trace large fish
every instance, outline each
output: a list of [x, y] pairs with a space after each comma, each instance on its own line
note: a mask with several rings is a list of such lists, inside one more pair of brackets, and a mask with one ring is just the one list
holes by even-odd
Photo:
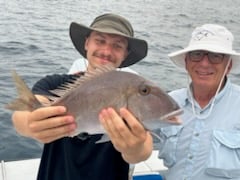
[[106, 66], [92, 72], [85, 73], [85, 75], [64, 84], [57, 89], [51, 91], [55, 96], [49, 96], [49, 104], [41, 104], [35, 97], [31, 91], [24, 82], [17, 74], [16, 72], [13, 72], [13, 78], [15, 82], [19, 96], [19, 97], [7, 105], [6, 108], [20, 111], [24, 110], [33, 111], [33, 110], [43, 106], [53, 106], [62, 105], [67, 108], [67, 114], [71, 114], [75, 117], [77, 124], [77, 130], [70, 136], [74, 136], [84, 132], [91, 134], [101, 134], [105, 132], [99, 121], [98, 117], [99, 113], [103, 108], [112, 107], [118, 112], [121, 107], [125, 107], [133, 113], [146, 129], [152, 129], [153, 127], [157, 127], [165, 122], [178, 124], [178, 121], [171, 121], [169, 119], [182, 113], [182, 111], [177, 104], [171, 97], [152, 82], [138, 75], [129, 72], [117, 71], [114, 68]]

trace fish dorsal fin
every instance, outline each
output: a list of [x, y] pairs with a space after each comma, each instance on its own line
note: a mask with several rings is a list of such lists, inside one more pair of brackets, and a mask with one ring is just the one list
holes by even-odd
[[75, 78], [63, 84], [56, 89], [49, 91], [54, 95], [52, 96], [48, 96], [49, 100], [50, 100], [53, 102], [55, 102], [60, 98], [70, 93], [78, 87], [82, 85], [82, 84], [99, 76], [102, 74], [112, 71], [116, 70], [116, 68], [111, 65], [104, 65], [106, 66], [99, 67], [92, 71], [88, 71], [84, 73], [84, 75], [78, 78], [78, 77]]

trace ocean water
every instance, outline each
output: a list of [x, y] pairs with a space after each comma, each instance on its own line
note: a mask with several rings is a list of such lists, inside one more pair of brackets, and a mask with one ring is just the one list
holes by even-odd
[[[240, 17], [239, 12], [240, 0], [214, 0], [208, 1], [200, 0], [126, 0], [100, 0], [96, 1], [92, 0], [36, 0], [32, 1], [22, 0], [0, 0], [0, 5], [1, 9], [0, 14], [0, 160], [8, 161], [40, 157], [42, 149], [42, 145], [36, 141], [21, 136], [16, 133], [11, 121], [11, 111], [4, 109], [4, 105], [16, 97], [16, 92], [11, 77], [11, 70], [15, 69], [25, 80], [30, 88], [39, 79], [47, 74], [60, 73], [66, 73], [74, 60], [80, 58], [80, 54], [75, 50], [70, 40], [68, 28], [70, 23], [74, 21], [87, 25], [89, 25], [95, 17], [103, 13], [111, 12], [116, 13], [128, 18], [134, 27], [136, 37], [145, 39], [149, 44], [149, 49], [148, 56], [141, 62], [130, 67], [155, 82], [166, 91], [187, 86], [187, 77], [185, 72], [175, 67], [167, 57], [168, 53], [181, 49], [187, 45], [192, 31], [196, 26], [206, 23], [217, 23], [225, 26], [233, 33], [235, 38], [234, 47], [236, 51], [240, 52], [240, 31], [239, 27]], [[240, 74], [229, 75], [233, 82], [240, 84]]]

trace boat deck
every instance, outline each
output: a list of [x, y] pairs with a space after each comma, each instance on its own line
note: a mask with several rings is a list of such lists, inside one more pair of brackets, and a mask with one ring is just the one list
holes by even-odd
[[[40, 159], [29, 159], [27, 160], [12, 161], [8, 162], [1, 161], [0, 178], [0, 180], [35, 180], [37, 175], [38, 168], [40, 161]], [[147, 160], [143, 162], [136, 164], [133, 172], [133, 176], [134, 175], [157, 174], [162, 171], [166, 170], [167, 168], [163, 165], [163, 161], [157, 158], [157, 151], [153, 151], [151, 157]]]

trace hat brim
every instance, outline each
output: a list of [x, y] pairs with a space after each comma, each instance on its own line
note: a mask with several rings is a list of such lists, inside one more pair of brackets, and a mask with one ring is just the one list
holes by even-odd
[[211, 45], [207, 46], [209, 45], [199, 46], [200, 45], [196, 46], [186, 47], [185, 49], [181, 50], [168, 54], [168, 56], [172, 61], [175, 65], [181, 68], [185, 69], [185, 58], [187, 53], [191, 51], [198, 50], [203, 50], [218, 53], [226, 54], [230, 55], [233, 63], [232, 68], [230, 72], [233, 73], [239, 73], [240, 71], [240, 53], [236, 53], [235, 51], [230, 51], [222, 48], [219, 46], [218, 48], [217, 46], [213, 47]]
[[70, 25], [70, 37], [75, 47], [79, 52], [82, 56], [86, 58], [86, 52], [84, 47], [86, 38], [90, 33], [92, 31], [96, 31], [104, 33], [114, 34], [123, 36], [127, 38], [128, 40], [128, 44], [129, 54], [119, 67], [120, 68], [129, 66], [134, 64], [144, 58], [147, 54], [148, 46], [146, 41], [128, 36], [118, 31], [114, 31], [113, 29], [104, 29], [91, 28], [84, 25], [73, 22]]

